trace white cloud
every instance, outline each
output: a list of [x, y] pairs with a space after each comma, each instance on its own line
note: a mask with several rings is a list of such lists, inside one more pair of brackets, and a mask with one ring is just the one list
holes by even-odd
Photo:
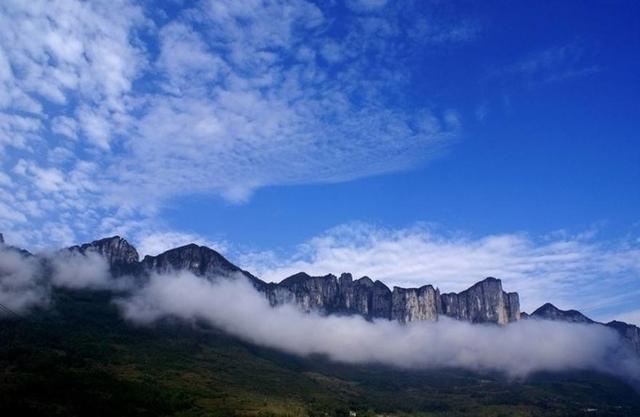
[[122, 95], [128, 91], [139, 64], [139, 52], [129, 42], [129, 33], [133, 25], [142, 21], [142, 11], [124, 1], [94, 2], [87, 3], [70, 0], [21, 2], [11, 0], [1, 3], [0, 24], [4, 28], [0, 40], [4, 58], [10, 66], [4, 72], [4, 87], [13, 100], [4, 105], [29, 111], [36, 110], [32, 107], [24, 107], [18, 99], [26, 96], [31, 100], [66, 104], [70, 93], [78, 93], [86, 100], [105, 100], [114, 111], [122, 107], [120, 102]]
[[0, 304], [19, 314], [31, 308], [38, 306], [46, 306], [49, 302], [49, 294], [47, 286], [43, 281], [43, 277], [40, 265], [37, 259], [31, 258], [7, 247], [0, 243]]
[[[284, 256], [271, 252], [241, 255], [239, 264], [267, 281], [277, 281], [301, 271], [316, 275], [335, 274], [350, 272], [357, 276], [366, 276], [383, 281], [388, 285], [416, 287], [430, 283], [447, 292], [464, 290], [474, 283], [490, 275], [502, 279], [505, 290], [519, 292], [522, 309], [529, 312], [546, 302], [551, 302], [562, 308], [576, 308], [588, 314], [593, 313], [598, 318], [612, 308], [635, 302], [638, 286], [637, 277], [640, 272], [640, 247], [626, 242], [596, 242], [591, 235], [569, 236], [561, 234], [536, 238], [522, 234], [508, 234], [473, 237], [462, 234], [441, 232], [425, 226], [394, 230], [380, 228], [365, 224], [347, 224], [335, 228], [300, 245], [292, 256]], [[611, 299], [612, 294], [622, 298]]]
[[52, 120], [51, 127], [52, 132], [65, 136], [71, 139], [77, 139], [77, 131], [78, 129], [76, 120], [72, 118], [64, 116], [58, 116]]
[[415, 322], [407, 325], [385, 320], [369, 322], [360, 317], [321, 316], [314, 313], [307, 314], [290, 305], [275, 308], [244, 279], [211, 281], [183, 272], [174, 275], [152, 276], [148, 284], [130, 297], [118, 301], [125, 317], [138, 323], [149, 323], [167, 316], [188, 320], [206, 320], [215, 326], [250, 342], [300, 355], [321, 354], [335, 361], [350, 363], [376, 363], [407, 368], [459, 367], [474, 370], [503, 372], [512, 377], [522, 377], [537, 371], [555, 371], [581, 369], [594, 369], [623, 376], [637, 382], [640, 375], [640, 366], [635, 356], [623, 347], [615, 331], [600, 326], [531, 320], [518, 322], [502, 327], [490, 325], [477, 325], [446, 319], [436, 322]]
[[20, 223], [26, 223], [27, 219], [24, 214], [9, 207], [1, 202], [0, 203], [0, 219], [11, 222]]
[[[0, 193], [0, 202], [27, 216], [32, 224], [70, 227], [81, 237], [112, 233], [116, 227], [137, 232], [136, 227], [151, 225], [164, 202], [186, 194], [218, 195], [235, 202], [245, 201], [261, 186], [342, 181], [414, 167], [439, 154], [460, 130], [460, 120], [453, 111], [411, 104], [410, 112], [394, 98], [409, 88], [410, 74], [400, 67], [412, 52], [440, 41], [433, 31], [422, 35], [400, 20], [401, 7], [387, 3], [384, 16], [354, 14], [342, 17], [341, 37], [334, 34], [335, 19], [326, 17], [336, 6], [299, 0], [273, 2], [202, 1], [166, 17], [124, 0], [83, 2], [68, 0], [23, 2], [12, 0], [0, 3], [0, 154], [5, 171], [13, 169], [12, 185], [0, 184], [6, 194]], [[35, 226], [28, 229], [6, 222], [1, 227], [37, 247], [54, 243]], [[383, 6], [383, 2], [368, 2], [367, 9]], [[449, 32], [449, 26], [435, 31]]]
[[108, 289], [114, 287], [107, 260], [99, 254], [94, 252], [81, 253], [76, 251], [61, 251], [49, 255], [48, 259], [52, 267], [52, 274], [51, 281], [54, 286], [73, 289]]

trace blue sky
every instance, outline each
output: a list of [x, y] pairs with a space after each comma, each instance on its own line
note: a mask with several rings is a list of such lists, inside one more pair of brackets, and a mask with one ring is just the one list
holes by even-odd
[[503, 279], [506, 289], [519, 291], [526, 311], [548, 300], [566, 308], [579, 308], [599, 319], [620, 318], [640, 323], [640, 144], [638, 134], [640, 107], [639, 4], [633, 1], [471, 2], [357, 0], [320, 2], [300, 0], [264, 1], [82, 2], [62, 0], [53, 3], [9, 1], [0, 4], [0, 224], [8, 241], [34, 250], [76, 243], [117, 233], [136, 243], [144, 255], [192, 241], [216, 247], [240, 265], [274, 281], [294, 272], [367, 274], [393, 285], [437, 284], [444, 290], [459, 290], [490, 274]]

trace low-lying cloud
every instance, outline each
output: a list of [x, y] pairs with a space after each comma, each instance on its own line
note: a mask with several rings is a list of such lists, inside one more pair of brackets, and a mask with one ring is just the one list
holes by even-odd
[[275, 307], [242, 276], [231, 279], [220, 278], [212, 280], [184, 271], [161, 275], [153, 274], [141, 285], [135, 286], [128, 277], [114, 278], [110, 273], [105, 259], [97, 253], [58, 252], [56, 257], [32, 257], [10, 248], [0, 246], [0, 304], [20, 314], [34, 307], [47, 307], [53, 287], [118, 291], [115, 300], [125, 318], [138, 324], [151, 324], [167, 316], [187, 321], [202, 320], [248, 342], [302, 356], [321, 355], [334, 361], [352, 364], [372, 363], [410, 369], [451, 367], [482, 371], [499, 371], [511, 377], [524, 377], [534, 372], [591, 369], [618, 375], [636, 384], [640, 383], [640, 359], [623, 344], [615, 331], [604, 326], [533, 320], [524, 320], [504, 326], [480, 325], [444, 318], [437, 322], [421, 321], [406, 325], [393, 321], [382, 320], [368, 321], [359, 316], [325, 316], [318, 313], [305, 313], [292, 304]]
[[55, 286], [73, 289], [108, 289], [114, 285], [107, 260], [101, 255], [95, 252], [82, 253], [75, 251], [60, 251], [49, 258], [52, 268], [52, 282]]
[[[45, 305], [49, 302], [49, 289], [47, 284], [43, 278], [40, 262], [35, 258], [26, 256], [20, 252], [9, 248], [0, 243], [0, 304], [16, 313], [22, 313], [33, 307]], [[0, 315], [7, 313], [4, 308]]]
[[89, 251], [85, 253], [64, 250], [45, 254], [41, 256], [32, 256], [11, 247], [0, 244], [0, 304], [5, 307], [0, 309], [0, 316], [13, 313], [22, 314], [38, 307], [47, 307], [51, 299], [51, 292], [53, 288], [63, 288], [77, 290], [107, 290], [120, 291], [132, 288], [132, 280], [128, 276], [116, 278], [111, 274], [108, 262], [101, 254]]
[[622, 345], [618, 336], [613, 330], [598, 326], [534, 320], [521, 321], [504, 327], [489, 325], [477, 325], [444, 318], [437, 322], [415, 322], [407, 325], [385, 320], [368, 321], [358, 316], [323, 316], [316, 313], [305, 313], [290, 305], [271, 307], [266, 299], [244, 279], [209, 281], [185, 272], [168, 275], [154, 275], [145, 286], [131, 296], [117, 301], [125, 318], [138, 323], [150, 323], [165, 317], [175, 317], [186, 320], [203, 320], [231, 334], [256, 344], [303, 356], [315, 354], [323, 355], [332, 360], [352, 364], [375, 363], [405, 368], [459, 367], [474, 370], [503, 372], [512, 377], [523, 377], [533, 372], [590, 369], [613, 373], [634, 380], [640, 378], [640, 362]]

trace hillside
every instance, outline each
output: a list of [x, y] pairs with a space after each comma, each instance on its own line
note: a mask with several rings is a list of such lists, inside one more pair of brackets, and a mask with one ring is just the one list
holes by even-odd
[[2, 371], [0, 382], [0, 412], [4, 415], [37, 416], [230, 416], [282, 416], [347, 415], [349, 410], [365, 415], [463, 416], [632, 416], [640, 414], [640, 396], [621, 380], [591, 372], [534, 375], [523, 381], [509, 381], [498, 375], [478, 374], [454, 369], [434, 371], [402, 371], [376, 366], [357, 366], [337, 365], [318, 357], [299, 358], [247, 344], [199, 323], [187, 324], [166, 320], [153, 327], [132, 326], [123, 321], [106, 292], [56, 290], [54, 312], [36, 312], [28, 316], [1, 320], [0, 364]]

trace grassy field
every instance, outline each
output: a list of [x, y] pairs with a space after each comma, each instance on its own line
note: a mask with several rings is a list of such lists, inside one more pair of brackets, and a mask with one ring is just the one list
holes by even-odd
[[640, 416], [640, 395], [622, 381], [592, 372], [535, 375], [524, 381], [509, 381], [498, 375], [478, 374], [459, 370], [403, 371], [376, 366], [349, 366], [332, 363], [319, 357], [301, 358], [250, 345], [198, 323], [189, 324], [166, 321], [152, 327], [135, 327], [121, 320], [107, 293], [57, 292], [53, 310], [24, 317], [0, 320], [0, 416], [190, 416], [348, 416], [350, 411], [363, 416]]

